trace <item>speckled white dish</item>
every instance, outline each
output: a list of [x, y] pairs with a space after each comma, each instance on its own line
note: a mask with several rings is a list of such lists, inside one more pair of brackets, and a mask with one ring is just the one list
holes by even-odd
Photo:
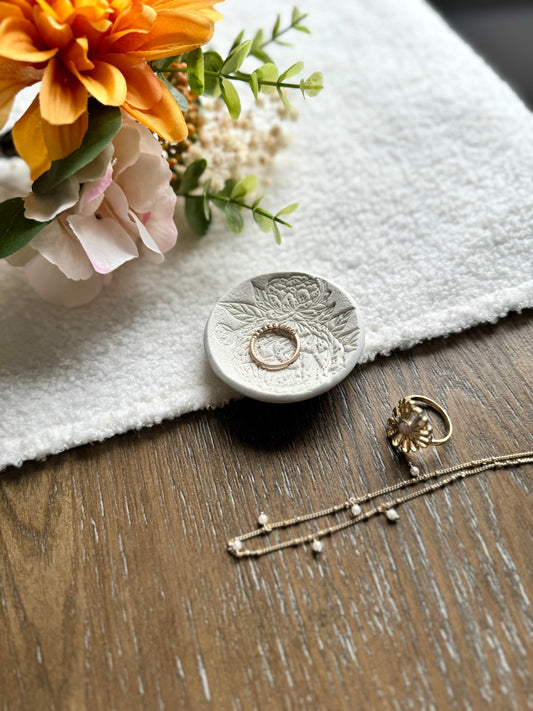
[[[364, 330], [360, 312], [353, 299], [340, 288], [324, 278], [301, 272], [283, 272], [261, 275], [235, 286], [217, 302], [206, 324], [204, 342], [209, 362], [215, 373], [238, 392], [255, 399], [272, 402], [294, 402], [314, 397], [332, 388], [352, 370], [362, 353], [364, 342]], [[273, 371], [264, 369], [252, 361], [249, 350], [250, 338], [260, 327], [272, 323], [284, 324], [296, 330], [301, 339], [301, 352], [297, 360], [284, 369]], [[260, 338], [265, 359], [287, 360], [294, 346], [292, 342], [281, 335], [272, 333]]]

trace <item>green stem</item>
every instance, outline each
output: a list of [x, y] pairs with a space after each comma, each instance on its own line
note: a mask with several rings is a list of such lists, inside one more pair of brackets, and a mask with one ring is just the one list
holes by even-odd
[[[215, 78], [223, 77], [232, 81], [242, 81], [249, 84], [251, 75], [243, 73], [226, 75], [220, 72], [216, 72], [209, 70], [205, 70], [205, 75]], [[259, 79], [257, 84], [277, 87], [295, 89], [300, 89], [300, 85], [298, 84], [284, 82], [263, 80]]]
[[[232, 203], [237, 205], [242, 208], [245, 208], [253, 212], [253, 207], [239, 200], [232, 199], [231, 197], [206, 192], [206, 197], [213, 202], [220, 201], [227, 203]], [[264, 216], [287, 227], [291, 228], [293, 226], [278, 217], [272, 215], [267, 211], [258, 207], [254, 211]], [[187, 194], [182, 197], [186, 197], [190, 194]]]
[[262, 49], [273, 42], [277, 42], [279, 37], [285, 34], [294, 28], [296, 24], [298, 24], [306, 18], [309, 15], [306, 13], [296, 22], [291, 22], [290, 26], [289, 26], [282, 30], [277, 33], [276, 37], [272, 37], [268, 40], [267, 40], [259, 46]]
[[[242, 81], [249, 84], [251, 75], [243, 73], [235, 74], [224, 74], [220, 72], [216, 72], [211, 70], [205, 70], [204, 72], [205, 76], [216, 78], [222, 77], [234, 81]], [[258, 83], [261, 85], [266, 85], [276, 87], [295, 89], [301, 89], [299, 84], [275, 81], [262, 80], [260, 79]], [[179, 72], [183, 73], [187, 70], [173, 68], [164, 70], [164, 73], [171, 72]]]

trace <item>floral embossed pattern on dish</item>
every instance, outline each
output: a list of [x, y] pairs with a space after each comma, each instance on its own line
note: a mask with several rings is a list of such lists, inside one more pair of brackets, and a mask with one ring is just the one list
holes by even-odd
[[[315, 396], [331, 388], [349, 373], [359, 358], [363, 344], [362, 324], [356, 305], [344, 291], [323, 278], [303, 273], [274, 273], [260, 276], [236, 286], [217, 303], [206, 326], [205, 343], [211, 366], [219, 376], [237, 390], [254, 398], [273, 401], [295, 401]], [[265, 370], [252, 361], [249, 351], [250, 337], [262, 326], [269, 323], [280, 323], [296, 330], [301, 340], [300, 356], [288, 367], [275, 371]], [[268, 333], [261, 340], [261, 349], [265, 358], [284, 361], [290, 357], [293, 346], [290, 340], [277, 333]]]

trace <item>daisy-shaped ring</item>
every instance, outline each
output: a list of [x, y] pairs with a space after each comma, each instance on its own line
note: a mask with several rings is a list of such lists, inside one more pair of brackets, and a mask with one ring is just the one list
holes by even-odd
[[[452, 424], [447, 412], [434, 401], [423, 395], [411, 395], [402, 399], [394, 409], [392, 415], [387, 422], [387, 434], [393, 446], [404, 453], [415, 452], [431, 445], [436, 446], [442, 444], [449, 439], [452, 433]], [[439, 439], [434, 438], [433, 428], [426, 414], [420, 404], [428, 406], [436, 411], [445, 421], [447, 429], [445, 436]]]

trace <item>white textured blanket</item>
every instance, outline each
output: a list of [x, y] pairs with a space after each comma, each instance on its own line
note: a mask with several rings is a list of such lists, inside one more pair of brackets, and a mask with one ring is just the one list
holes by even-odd
[[[291, 145], [277, 156], [266, 206], [278, 207], [298, 199], [300, 207], [281, 247], [250, 224], [242, 236], [229, 235], [222, 221], [201, 241], [181, 230], [181, 241], [162, 266], [132, 264], [123, 269], [95, 303], [70, 311], [40, 302], [15, 269], [0, 263], [0, 466], [14, 464], [229, 400], [232, 394], [208, 369], [202, 346], [203, 327], [214, 303], [231, 285], [259, 273], [294, 269], [321, 274], [348, 290], [364, 310], [367, 329], [365, 359], [501, 316], [533, 304], [533, 118], [512, 91], [420, 0], [339, 0], [334, 4], [305, 0], [312, 36], [296, 35], [296, 51], [280, 50], [276, 55], [282, 67], [304, 57], [307, 73], [323, 70], [327, 89], [301, 107]], [[272, 27], [275, 11], [290, 12], [285, 1], [229, 0], [222, 7], [226, 18], [217, 26], [216, 43], [224, 50], [240, 28]]]

